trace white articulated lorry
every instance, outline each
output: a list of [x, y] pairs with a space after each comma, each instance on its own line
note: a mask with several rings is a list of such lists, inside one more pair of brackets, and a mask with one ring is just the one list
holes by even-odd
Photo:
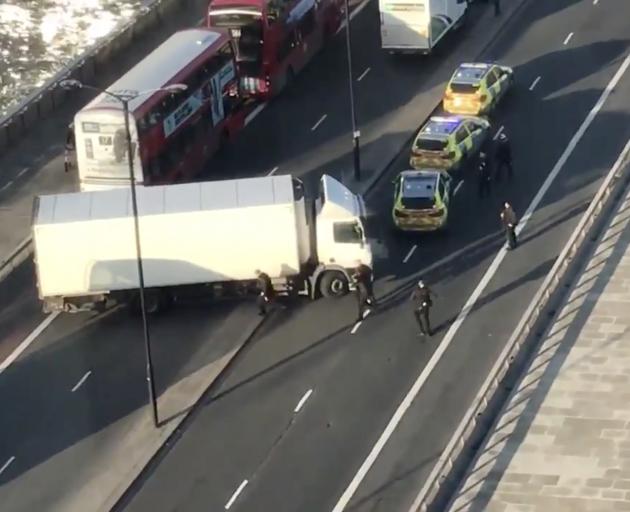
[[[148, 309], [152, 313], [188, 293], [216, 296], [247, 293], [255, 282], [257, 269], [267, 273], [280, 291], [334, 297], [345, 295], [352, 286], [350, 276], [357, 260], [372, 265], [372, 250], [365, 231], [366, 213], [364, 201], [335, 179], [326, 175], [321, 178], [316, 200], [307, 200], [302, 181], [287, 175], [268, 177], [137, 188], [141, 249]], [[130, 189], [123, 189], [62, 194], [37, 197], [34, 205], [33, 232], [38, 289], [45, 311], [75, 311], [105, 308], [108, 304], [135, 302], [138, 295], [137, 259]]]
[[466, 0], [379, 0], [379, 6], [381, 25], [381, 44], [383, 49], [393, 53], [419, 53], [426, 54], [430, 53], [439, 41], [451, 30], [460, 27], [463, 23], [467, 14], [468, 4]]

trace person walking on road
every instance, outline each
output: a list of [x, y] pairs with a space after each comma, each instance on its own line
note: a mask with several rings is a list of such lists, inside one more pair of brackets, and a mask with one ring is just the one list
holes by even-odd
[[518, 220], [514, 211], [510, 203], [506, 201], [503, 206], [503, 208], [500, 213], [500, 218], [505, 232], [507, 244], [510, 250], [517, 247], [518, 243], [515, 231]]
[[436, 296], [421, 279], [412, 293], [411, 298], [414, 304], [414, 315], [419, 327], [421, 336], [432, 336], [429, 314], [432, 306], [432, 297]]
[[371, 268], [358, 260], [356, 269], [352, 277], [355, 284], [355, 294], [357, 299], [358, 315], [357, 321], [362, 321], [367, 306], [375, 306], [376, 301], [374, 297], [373, 288], [373, 272]]
[[257, 303], [260, 316], [264, 316], [268, 313], [268, 308], [271, 304], [275, 296], [275, 292], [270, 277], [264, 272], [256, 269], [255, 274], [257, 277], [257, 288], [258, 292]]
[[483, 198], [491, 194], [491, 176], [488, 159], [486, 153], [480, 152], [477, 164], [478, 193], [479, 197]]
[[506, 134], [505, 133], [501, 133], [498, 139], [498, 143], [495, 155], [496, 163], [496, 178], [497, 182], [501, 180], [501, 175], [506, 168], [507, 179], [512, 180], [513, 176], [512, 154], [510, 142]]

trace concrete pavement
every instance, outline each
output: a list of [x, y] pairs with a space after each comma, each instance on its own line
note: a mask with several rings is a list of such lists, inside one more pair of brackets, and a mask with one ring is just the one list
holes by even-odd
[[628, 386], [630, 376], [630, 191], [625, 197], [593, 251], [554, 320], [550, 325], [521, 379], [489, 433], [450, 507], [449, 512], [471, 512], [550, 511], [565, 512], [630, 510], [630, 407]]

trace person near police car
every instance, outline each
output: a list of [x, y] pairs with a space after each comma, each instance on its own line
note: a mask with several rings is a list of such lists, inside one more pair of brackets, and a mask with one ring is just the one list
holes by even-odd
[[496, 177], [497, 181], [501, 181], [501, 175], [505, 168], [508, 180], [513, 179], [513, 173], [512, 154], [510, 142], [508, 137], [503, 131], [499, 136], [495, 153], [496, 169]]
[[431, 336], [432, 332], [430, 324], [430, 316], [429, 318], [430, 309], [433, 305], [432, 298], [437, 296], [424, 282], [423, 280], [420, 280], [411, 295], [410, 300], [414, 303], [414, 308], [413, 312], [419, 327], [421, 336]]
[[477, 161], [477, 167], [478, 193], [479, 197], [483, 198], [491, 194], [491, 174], [490, 163], [487, 154], [484, 152], [480, 152]]

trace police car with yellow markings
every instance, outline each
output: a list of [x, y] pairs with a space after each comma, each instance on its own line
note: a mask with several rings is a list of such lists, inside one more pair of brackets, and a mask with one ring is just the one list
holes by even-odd
[[467, 158], [476, 154], [489, 133], [490, 123], [483, 118], [468, 116], [432, 116], [418, 133], [413, 143], [411, 150], [410, 164], [414, 169], [429, 168], [436, 168], [448, 171], [459, 169]]
[[456, 114], [484, 115], [494, 109], [499, 101], [512, 86], [514, 81], [514, 74], [512, 68], [495, 64], [485, 63], [465, 63], [460, 65], [451, 78], [447, 86], [443, 100], [443, 107], [446, 112]]
[[395, 188], [394, 201], [392, 215], [395, 226], [401, 230], [425, 232], [439, 230], [445, 228], [448, 218], [451, 195], [451, 184], [452, 180], [448, 174], [438, 169], [426, 169], [422, 170], [407, 170], [400, 173], [394, 181]]

